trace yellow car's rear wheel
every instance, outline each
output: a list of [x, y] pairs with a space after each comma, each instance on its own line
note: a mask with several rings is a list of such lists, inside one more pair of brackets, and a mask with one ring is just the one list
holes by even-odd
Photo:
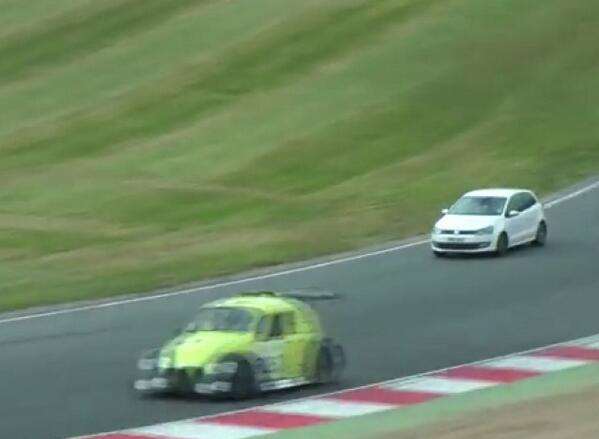
[[337, 382], [340, 378], [345, 365], [346, 360], [344, 352], [341, 346], [327, 339], [322, 344], [318, 354], [316, 368], [316, 383], [325, 384]]

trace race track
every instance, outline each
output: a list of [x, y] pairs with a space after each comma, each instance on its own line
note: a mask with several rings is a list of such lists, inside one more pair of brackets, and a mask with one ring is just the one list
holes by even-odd
[[[195, 309], [205, 301], [244, 290], [316, 286], [343, 293], [345, 300], [319, 306], [329, 332], [344, 343], [349, 357], [349, 368], [341, 387], [350, 387], [463, 363], [593, 334], [599, 333], [599, 192], [598, 188], [557, 204], [548, 211], [550, 234], [548, 246], [542, 249], [527, 247], [513, 251], [505, 258], [479, 257], [433, 258], [427, 245], [419, 245], [391, 252], [227, 287], [219, 287], [201, 292], [22, 320], [0, 321], [0, 438], [15, 439], [51, 439], [124, 428], [221, 412], [257, 404], [262, 401], [240, 403], [166, 399], [138, 399], [129, 388], [136, 360], [140, 350], [158, 345], [194, 314]], [[315, 387], [267, 396], [269, 402], [333, 390], [333, 387]]]

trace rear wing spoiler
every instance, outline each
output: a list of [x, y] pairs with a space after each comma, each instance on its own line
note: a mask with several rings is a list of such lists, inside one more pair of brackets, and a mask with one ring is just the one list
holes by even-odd
[[252, 296], [256, 297], [265, 296], [289, 298], [306, 301], [315, 301], [338, 300], [342, 298], [342, 296], [333, 292], [316, 288], [305, 288], [286, 291], [264, 291], [246, 292], [239, 294], [242, 296]]

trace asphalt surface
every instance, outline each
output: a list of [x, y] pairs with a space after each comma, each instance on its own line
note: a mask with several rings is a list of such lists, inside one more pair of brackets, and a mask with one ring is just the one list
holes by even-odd
[[[599, 333], [599, 188], [554, 206], [548, 213], [550, 236], [546, 248], [521, 247], [502, 259], [481, 256], [435, 259], [426, 245], [244, 284], [154, 300], [19, 321], [0, 323], [0, 439], [51, 439], [126, 428], [216, 413], [271, 402], [404, 376]], [[264, 399], [240, 403], [169, 399], [138, 399], [130, 389], [136, 360], [140, 351], [160, 344], [188, 320], [202, 303], [245, 289], [287, 289], [306, 286], [316, 286], [343, 293], [345, 300], [319, 306], [326, 328], [346, 346], [349, 362], [345, 378], [340, 386], [316, 387], [271, 394]]]

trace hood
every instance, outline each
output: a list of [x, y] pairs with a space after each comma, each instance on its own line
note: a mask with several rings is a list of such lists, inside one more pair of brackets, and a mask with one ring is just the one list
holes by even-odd
[[495, 216], [475, 215], [445, 215], [434, 225], [438, 228], [446, 230], [465, 230], [469, 231], [474, 230], [478, 230], [490, 226], [495, 226], [499, 217]]
[[173, 367], [177, 368], [196, 367], [202, 367], [206, 364], [227, 353], [234, 352], [238, 352], [249, 345], [253, 338], [253, 334], [249, 333], [206, 331], [200, 331], [196, 332], [187, 332], [180, 335], [166, 344], [161, 350], [160, 355], [160, 363], [169, 365], [164, 367]]

